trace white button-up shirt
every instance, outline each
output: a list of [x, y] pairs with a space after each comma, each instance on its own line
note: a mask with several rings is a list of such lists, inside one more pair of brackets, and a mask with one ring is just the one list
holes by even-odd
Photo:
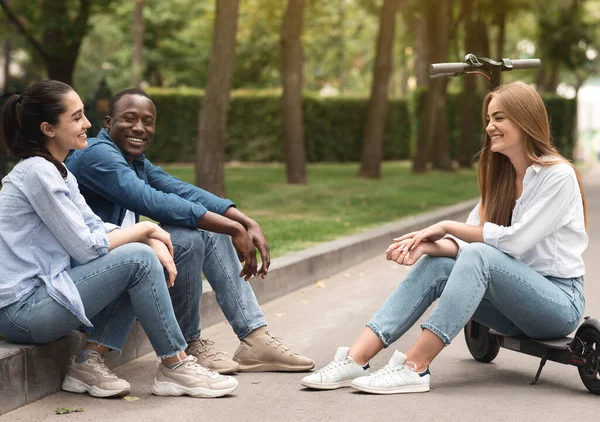
[[[582, 199], [575, 171], [567, 162], [548, 166], [534, 164], [527, 169], [524, 177], [522, 196], [516, 201], [509, 228], [488, 222], [483, 223], [483, 239], [485, 243], [491, 245], [523, 262], [542, 275], [564, 278], [572, 278], [584, 275], [585, 269], [582, 255], [588, 244], [588, 238], [585, 227]], [[467, 224], [480, 226], [479, 203], [472, 211], [467, 220]], [[452, 236], [459, 246], [459, 254], [467, 243]]]

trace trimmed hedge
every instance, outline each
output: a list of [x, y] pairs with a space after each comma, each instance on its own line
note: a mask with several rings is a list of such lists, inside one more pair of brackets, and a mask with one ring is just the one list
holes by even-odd
[[[305, 94], [303, 104], [307, 161], [312, 162], [336, 162], [359, 161], [367, 115], [368, 100], [363, 98], [341, 97], [322, 98], [311, 94]], [[226, 154], [226, 160], [263, 162], [283, 161], [282, 122], [282, 104], [280, 91], [243, 91], [232, 93], [228, 120]], [[157, 109], [157, 127], [153, 145], [146, 154], [152, 160], [162, 162], [194, 162], [199, 115], [203, 94], [201, 90], [172, 90], [152, 88], [147, 91], [154, 101]], [[390, 99], [385, 141], [384, 160], [410, 159], [415, 150], [419, 110], [423, 109], [424, 91], [419, 91], [409, 99]], [[551, 120], [552, 129], [556, 145], [570, 159], [572, 154], [576, 106], [576, 100], [568, 100], [558, 96], [544, 96]], [[460, 135], [460, 94], [448, 94], [448, 136], [451, 154], [454, 158]], [[474, 111], [478, 132], [481, 127], [480, 110], [479, 104]], [[479, 136], [477, 135], [471, 153], [475, 154], [479, 148]]]

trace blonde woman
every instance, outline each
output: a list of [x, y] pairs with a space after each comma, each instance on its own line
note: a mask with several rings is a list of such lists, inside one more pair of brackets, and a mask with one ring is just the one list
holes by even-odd
[[[482, 114], [486, 133], [478, 169], [478, 179], [481, 201], [472, 211], [466, 223], [443, 221], [417, 232], [410, 233], [394, 240], [385, 253], [387, 260], [414, 267], [373, 317], [352, 346], [339, 348], [333, 362], [302, 380], [302, 386], [318, 389], [332, 389], [349, 386], [368, 393], [387, 394], [430, 391], [429, 365], [471, 319], [506, 335], [526, 335], [533, 338], [560, 338], [577, 328], [584, 309], [583, 283], [584, 267], [582, 255], [588, 244], [586, 202], [579, 173], [552, 145], [547, 113], [541, 97], [533, 88], [521, 83], [513, 83], [499, 88], [485, 97]], [[369, 375], [369, 360], [404, 334], [438, 297], [438, 302], [427, 321], [421, 324], [422, 333], [405, 354], [396, 351], [387, 365]]]

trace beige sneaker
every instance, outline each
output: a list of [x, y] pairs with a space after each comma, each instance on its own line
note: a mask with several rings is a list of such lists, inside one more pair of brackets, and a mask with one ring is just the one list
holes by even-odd
[[305, 371], [312, 369], [315, 365], [314, 361], [306, 357], [294, 353], [282, 343], [281, 339], [273, 336], [263, 327], [261, 327], [242, 339], [240, 345], [236, 351], [233, 358], [235, 362], [239, 363], [241, 372], [255, 372], [278, 371], [292, 372]]
[[158, 368], [157, 374], [152, 389], [152, 393], [161, 396], [175, 396], [188, 395], [194, 397], [219, 397], [229, 394], [237, 388], [238, 382], [234, 377], [221, 375], [202, 366], [197, 363], [197, 359], [193, 356], [188, 356], [179, 366], [174, 369], [170, 369], [161, 363]]
[[239, 364], [228, 357], [226, 352], [219, 351], [214, 348], [214, 342], [210, 340], [200, 338], [200, 339], [190, 342], [186, 350], [186, 354], [195, 356], [197, 359], [199, 364], [205, 367], [221, 374], [230, 374], [239, 370]]
[[97, 397], [104, 397], [125, 396], [129, 394], [131, 389], [130, 385], [127, 381], [120, 379], [105, 365], [104, 360], [99, 353], [94, 351], [87, 354], [83, 363], [76, 363], [74, 357], [62, 385], [62, 389], [69, 392], [80, 393], [88, 393], [92, 396]]

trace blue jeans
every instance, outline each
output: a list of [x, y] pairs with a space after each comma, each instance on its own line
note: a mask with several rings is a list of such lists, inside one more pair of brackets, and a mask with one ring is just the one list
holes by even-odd
[[186, 341], [190, 342], [200, 338], [200, 303], [202, 295], [202, 271], [215, 293], [217, 302], [238, 338], [242, 339], [258, 328], [267, 325], [250, 284], [240, 277], [241, 265], [229, 236], [203, 230], [192, 230], [185, 228], [166, 225], [162, 227], [170, 233], [174, 249], [175, 261], [178, 273], [173, 287], [169, 289], [175, 314]]
[[[89, 263], [72, 268], [67, 272], [74, 282], [83, 302], [86, 314], [94, 326], [90, 333], [88, 340], [117, 350], [121, 350], [137, 317], [158, 356], [162, 358], [172, 356], [185, 349], [187, 345], [176, 320], [171, 304], [162, 267], [155, 254], [149, 246], [138, 243], [132, 243], [116, 248], [107, 254]], [[45, 285], [41, 284], [15, 303], [0, 310], [0, 331], [7, 340], [18, 343], [47, 343], [64, 336], [81, 325], [78, 318], [48, 295]]]
[[388, 298], [367, 325], [379, 336], [386, 347], [395, 341], [414, 325], [431, 304], [440, 298], [428, 320], [421, 325], [441, 338], [447, 346], [471, 318], [505, 335], [525, 335], [532, 338], [547, 339], [564, 337], [576, 328], [581, 318], [585, 304], [583, 293], [583, 277], [569, 278], [544, 277], [525, 264], [493, 247], [483, 243], [473, 243], [467, 246], [457, 259], [442, 257], [425, 256], [420, 259], [405, 279]]

